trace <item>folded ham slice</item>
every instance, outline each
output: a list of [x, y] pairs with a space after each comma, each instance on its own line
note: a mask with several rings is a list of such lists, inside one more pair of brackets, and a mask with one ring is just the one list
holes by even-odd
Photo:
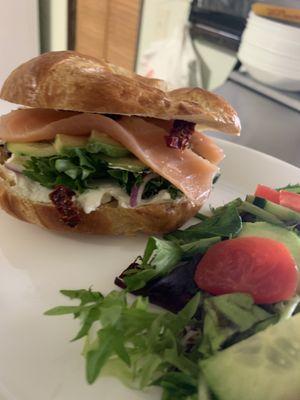
[[[103, 115], [83, 113], [78, 114], [64, 111], [28, 109], [14, 111], [0, 118], [0, 139], [5, 141], [28, 142], [54, 139], [57, 133], [73, 135], [87, 135], [93, 129], [106, 133], [122, 144], [147, 166], [170, 182], [179, 189], [191, 200], [196, 204], [201, 203], [207, 198], [210, 192], [213, 179], [218, 170], [217, 166], [209, 161], [209, 156], [213, 162], [219, 158], [211, 152], [207, 151], [207, 158], [203, 152], [199, 151], [207, 160], [189, 149], [182, 151], [166, 147], [165, 138], [168, 132], [162, 127], [157, 125], [146, 119], [135, 117], [123, 117], [116, 121]], [[197, 152], [204, 144], [198, 138], [195, 142], [195, 148]]]
[[192, 135], [191, 142], [192, 150], [199, 155], [200, 155], [212, 163], [217, 165], [224, 159], [225, 155], [223, 150], [215, 143], [213, 139], [196, 130]]
[[172, 183], [178, 188], [190, 199], [196, 203], [201, 203], [206, 199], [210, 192], [214, 176], [218, 172], [218, 168], [213, 164], [196, 154], [191, 150], [187, 149], [183, 151], [170, 148], [166, 146], [165, 139], [167, 132], [163, 129], [146, 121], [141, 118], [135, 117], [123, 117], [118, 123], [123, 128], [123, 132], [115, 130], [109, 133], [113, 138], [119, 141], [125, 146], [142, 161], [154, 171]]
[[88, 126], [88, 122], [91, 119], [83, 117], [89, 114], [79, 114], [75, 112], [67, 111], [60, 111], [48, 109], [18, 109], [0, 117], [0, 139], [4, 141], [25, 142], [32, 142], [53, 139], [57, 133], [63, 133], [71, 135], [88, 135], [91, 130], [91, 126]]

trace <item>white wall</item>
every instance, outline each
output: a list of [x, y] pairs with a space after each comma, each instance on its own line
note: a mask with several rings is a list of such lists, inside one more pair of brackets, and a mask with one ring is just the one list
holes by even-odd
[[[0, 87], [9, 73], [21, 63], [39, 54], [39, 39], [38, 16], [38, 8], [36, 0], [0, 0]], [[0, 112], [4, 112], [10, 108], [9, 103], [0, 102]]]

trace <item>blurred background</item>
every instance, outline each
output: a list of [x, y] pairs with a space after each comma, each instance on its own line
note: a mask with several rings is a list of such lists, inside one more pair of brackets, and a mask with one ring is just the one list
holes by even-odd
[[[300, 143], [300, 0], [277, 0], [263, 1], [258, 4], [250, 0], [28, 0], [0, 0], [1, 11], [0, 16], [0, 86], [11, 70], [26, 60], [46, 51], [61, 50], [75, 50], [98, 58], [102, 58], [146, 76], [166, 79], [171, 87], [196, 86], [217, 92], [227, 98], [239, 112], [243, 127], [242, 139], [228, 139], [263, 151], [300, 166], [298, 151]], [[9, 104], [1, 102], [1, 112], [10, 108]], [[282, 143], [283, 135], [288, 138], [288, 143]]]

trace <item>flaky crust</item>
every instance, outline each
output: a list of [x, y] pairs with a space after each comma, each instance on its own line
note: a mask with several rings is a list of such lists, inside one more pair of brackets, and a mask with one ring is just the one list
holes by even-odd
[[164, 81], [146, 78], [106, 62], [71, 51], [46, 53], [23, 64], [13, 71], [6, 80], [0, 93], [0, 98], [15, 103], [33, 107], [111, 114], [136, 115], [161, 119], [180, 119], [194, 122], [200, 124], [202, 128], [217, 130], [233, 134], [240, 134], [240, 122], [234, 109], [221, 97], [199, 88], [190, 89], [186, 88], [168, 91]]
[[23, 221], [31, 223], [52, 230], [64, 232], [72, 232], [93, 234], [118, 235], [131, 235], [141, 232], [149, 234], [161, 234], [175, 230], [196, 214], [200, 207], [199, 205], [195, 206], [186, 198], [179, 202], [168, 202], [164, 203], [147, 205], [136, 208], [125, 208], [119, 207], [116, 200], [101, 206], [95, 211], [87, 215], [82, 211], [80, 212], [81, 220], [80, 224], [74, 228], [69, 227], [62, 222], [58, 213], [54, 206], [50, 203], [46, 203], [34, 202], [19, 195], [13, 189], [14, 183], [0, 170], [0, 207], [13, 216]]

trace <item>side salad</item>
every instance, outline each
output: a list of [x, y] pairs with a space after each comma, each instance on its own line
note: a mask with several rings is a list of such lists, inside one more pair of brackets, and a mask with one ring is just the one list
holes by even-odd
[[[85, 339], [83, 354], [86, 360], [86, 381], [91, 384], [101, 375], [111, 375], [121, 379], [123, 383], [135, 389], [143, 390], [151, 386], [162, 387], [162, 400], [206, 400], [265, 399], [278, 400], [289, 397], [295, 399], [300, 397], [300, 313], [300, 298], [297, 293], [300, 259], [300, 185], [295, 185], [275, 190], [259, 184], [254, 196], [248, 195], [245, 200], [238, 198], [223, 206], [211, 210], [211, 216], [197, 214], [200, 222], [185, 229], [172, 232], [163, 238], [149, 237], [143, 256], [139, 256], [114, 282], [123, 289], [113, 291], [105, 296], [91, 289], [64, 290], [60, 292], [70, 299], [79, 301], [78, 305], [59, 306], [47, 311], [45, 315], [60, 315], [71, 314], [80, 321], [80, 329], [72, 340]], [[151, 309], [149, 302], [163, 307], [160, 311]], [[283, 387], [287, 397], [282, 397]], [[129, 293], [136, 295], [134, 301]]]

